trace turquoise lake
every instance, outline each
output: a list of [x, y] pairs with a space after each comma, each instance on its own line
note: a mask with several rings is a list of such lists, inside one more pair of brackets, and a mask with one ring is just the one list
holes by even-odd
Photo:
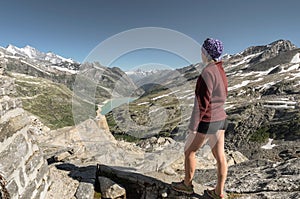
[[113, 109], [123, 104], [127, 103], [127, 104], [133, 101], [138, 98], [122, 97], [124, 98], [116, 98], [112, 99], [102, 106], [101, 114], [104, 115], [111, 111]]

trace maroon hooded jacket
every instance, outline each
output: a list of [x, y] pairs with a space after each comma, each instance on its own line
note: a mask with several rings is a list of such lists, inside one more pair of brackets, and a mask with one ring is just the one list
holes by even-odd
[[227, 116], [224, 109], [224, 105], [226, 100], [227, 94], [228, 84], [226, 75], [224, 70], [222, 66], [222, 62], [209, 63], [203, 70], [201, 74], [198, 78], [195, 91], [195, 96], [193, 112], [190, 120], [189, 129], [193, 131], [197, 131], [198, 126], [201, 121], [208, 122], [220, 121], [226, 119]]

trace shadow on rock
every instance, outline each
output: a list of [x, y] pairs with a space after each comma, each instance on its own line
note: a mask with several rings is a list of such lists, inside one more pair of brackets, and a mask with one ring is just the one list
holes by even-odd
[[134, 199], [157, 199], [161, 198], [184, 199], [194, 199], [198, 198], [203, 199], [208, 198], [204, 195], [200, 195], [196, 193], [192, 195], [188, 195], [176, 192], [172, 189], [170, 184], [166, 183], [155, 178], [144, 175], [140, 173], [130, 172], [127, 169], [129, 168], [111, 167], [104, 165], [97, 165], [97, 177], [105, 177], [110, 179], [117, 183], [126, 189], [126, 194], [127, 198]]
[[95, 183], [96, 175], [95, 177], [97, 167], [94, 165], [85, 166], [79, 167], [73, 164], [67, 163], [63, 163], [61, 164], [55, 165], [57, 169], [71, 172], [67, 175], [70, 177], [74, 179], [80, 181], [78, 182], [83, 182], [90, 183], [94, 185]]

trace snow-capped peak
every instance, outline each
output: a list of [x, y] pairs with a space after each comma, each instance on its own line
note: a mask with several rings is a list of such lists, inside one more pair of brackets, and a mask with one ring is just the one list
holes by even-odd
[[75, 62], [71, 59], [64, 58], [51, 52], [45, 53], [41, 52], [35, 48], [31, 46], [27, 45], [25, 47], [21, 48], [19, 48], [10, 44], [10, 45], [7, 46], [6, 50], [11, 53], [15, 56], [27, 57], [32, 59], [36, 59], [42, 61], [48, 61], [52, 63], [53, 64], [58, 64], [64, 62], [74, 63]]
[[125, 73], [128, 75], [136, 75], [143, 76], [147, 76], [163, 71], [163, 69], [144, 69], [138, 68], [138, 69], [131, 71], [126, 71]]
[[23, 52], [30, 58], [42, 58], [44, 54], [39, 51], [36, 49], [28, 45], [27, 45], [23, 48], [18, 48]]

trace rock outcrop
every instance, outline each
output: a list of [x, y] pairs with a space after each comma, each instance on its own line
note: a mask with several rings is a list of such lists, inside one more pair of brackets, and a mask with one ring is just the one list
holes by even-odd
[[[226, 189], [228, 193], [231, 193], [239, 196], [238, 198], [299, 198], [300, 194], [300, 173], [299, 169], [300, 163], [300, 158], [293, 158], [286, 161], [278, 162], [269, 161], [265, 160], [254, 160], [248, 161], [229, 167], [228, 176], [226, 183]], [[198, 170], [196, 173], [195, 178], [197, 182], [209, 186], [216, 182], [216, 177], [213, 170]]]
[[31, 123], [27, 113], [23, 110], [21, 101], [13, 97], [15, 91], [14, 84], [14, 80], [0, 74], [0, 86], [1, 90], [0, 95], [0, 112], [1, 116], [0, 123], [0, 170], [1, 186], [0, 190], [2, 198], [44, 198], [51, 183], [51, 179], [49, 179], [49, 171], [46, 160], [44, 159], [43, 155], [36, 142], [35, 138], [30, 131]]

